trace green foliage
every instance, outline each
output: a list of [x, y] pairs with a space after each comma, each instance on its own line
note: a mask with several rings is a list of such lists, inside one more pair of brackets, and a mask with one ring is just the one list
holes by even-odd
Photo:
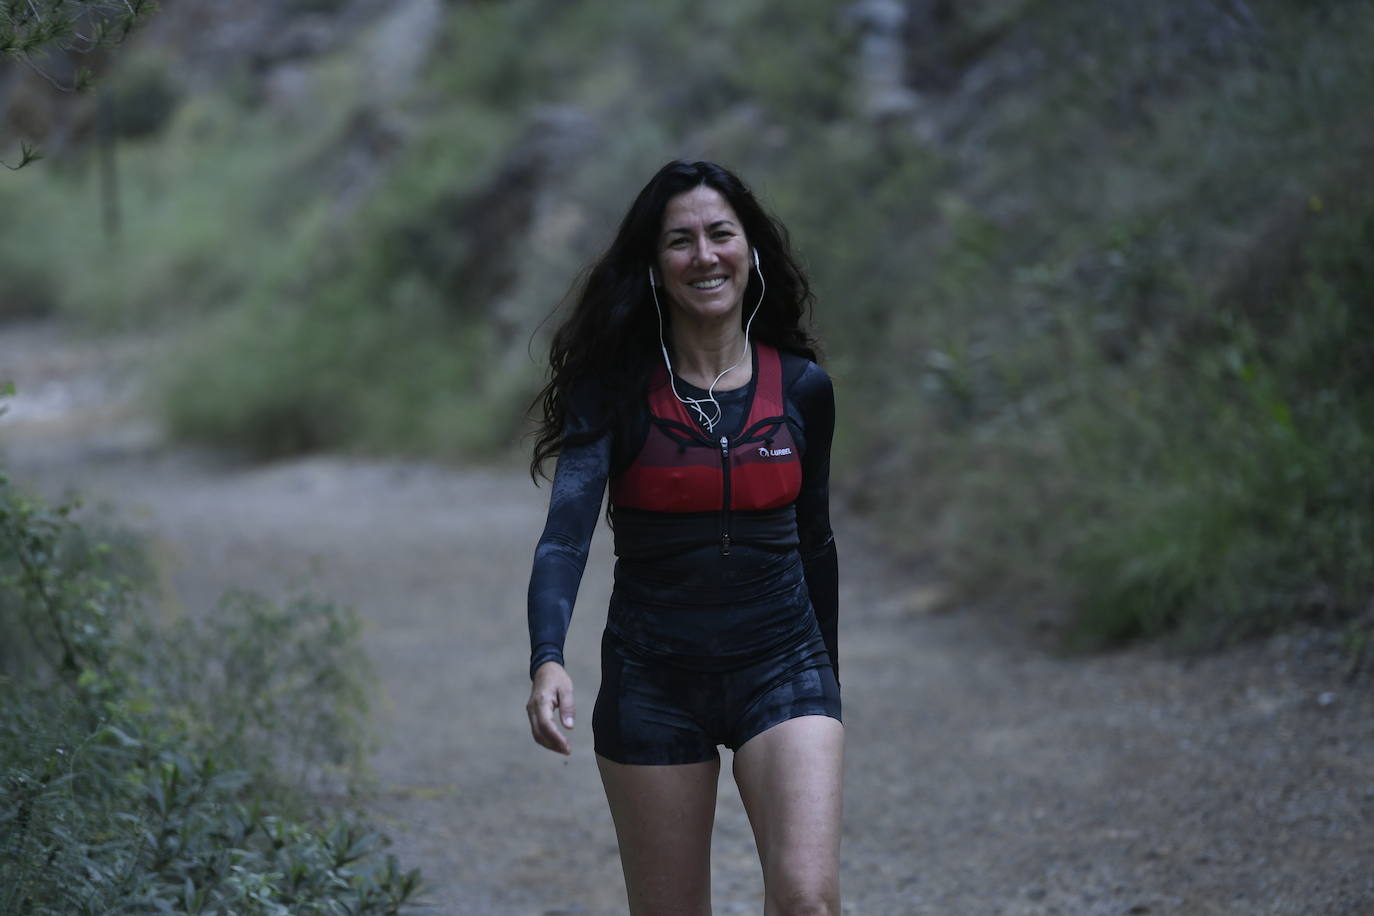
[[111, 635], [112, 619], [127, 617], [132, 605], [132, 589], [128, 576], [107, 576], [105, 568], [113, 552], [108, 543], [91, 541], [69, 521], [73, 506], [62, 506], [54, 510], [14, 492], [4, 477], [0, 475], [0, 539], [7, 559], [0, 567], [0, 606], [5, 612], [6, 647], [0, 657], [5, 672], [32, 678], [39, 670], [55, 674], [72, 687], [84, 678], [109, 678], [115, 663]]
[[0, 4], [0, 56], [21, 60], [27, 63], [58, 50], [85, 53], [122, 42], [136, 26], [156, 9], [156, 3], [146, 0], [29, 0], [3, 0]]
[[43, 914], [154, 912], [272, 914], [397, 914], [409, 909], [419, 891], [419, 877], [381, 854], [386, 840], [358, 817], [303, 817], [300, 790], [315, 765], [354, 763], [364, 695], [355, 617], [330, 604], [305, 598], [280, 608], [249, 593], [231, 595], [209, 621], [156, 629], [139, 611], [136, 592], [112, 567], [119, 552], [90, 539], [67, 506], [52, 510], [22, 496], [0, 475], [0, 613], [7, 638], [0, 696], [0, 912]]
[[[121, 43], [133, 29], [155, 11], [156, 3], [151, 0], [0, 0], [0, 61], [15, 60], [30, 68], [59, 90], [78, 91], [90, 86], [92, 74], [89, 68], [75, 67], [71, 77], [58, 76], [48, 61], [55, 55], [65, 55], [74, 59]], [[15, 164], [0, 163], [10, 170], [17, 170], [43, 157], [30, 143], [21, 141], [19, 159]]]
[[648, 118], [676, 135], [708, 125], [734, 105], [761, 106], [779, 118], [807, 121], [841, 115], [849, 94], [846, 87], [851, 33], [841, 26], [847, 4], [836, 0], [751, 0], [725, 5], [692, 4], [681, 0], [638, 8], [605, 0], [571, 6], [527, 0], [506, 3], [462, 5], [450, 16], [448, 34], [451, 54], [434, 78], [446, 97], [469, 100], [522, 115], [532, 106], [575, 103], [628, 129], [633, 118]]
[[247, 782], [241, 772], [218, 770], [212, 757], [193, 758], [165, 748], [166, 740], [137, 730], [138, 720], [114, 714], [92, 726], [80, 709], [0, 683], [8, 714], [0, 721], [6, 782], [0, 793], [0, 814], [8, 825], [0, 842], [0, 904], [6, 912], [45, 914], [97, 914], [121, 911], [269, 914], [394, 914], [404, 911], [419, 889], [416, 873], [402, 873], [393, 857], [378, 862], [384, 839], [358, 821], [343, 819], [313, 827], [268, 812], [256, 801], [243, 801]]
[[[447, 311], [443, 297], [421, 277], [376, 284], [377, 297], [354, 298], [336, 287], [286, 313], [274, 313], [269, 307], [227, 314], [169, 365], [165, 407], [173, 431], [184, 437], [263, 455], [279, 455], [349, 444], [381, 451], [411, 450], [453, 455], [509, 441], [519, 421], [521, 396], [501, 388], [501, 378], [484, 377], [483, 370], [489, 368], [492, 330], [479, 321], [467, 326]], [[336, 282], [358, 282], [357, 274]]]
[[1329, 621], [1366, 612], [1374, 586], [1374, 481], [1360, 470], [1374, 459], [1374, 391], [1367, 302], [1373, 288], [1363, 258], [1346, 257], [1370, 243], [1374, 198], [1361, 193], [1319, 219], [1306, 242], [1308, 266], [1283, 299], [1283, 317], [1274, 315], [1276, 303], [1251, 308], [1256, 314], [1228, 318], [1214, 341], [1168, 354], [1190, 368], [1128, 400], [1126, 391], [1105, 389], [1131, 409], [1100, 403], [1119, 417], [1110, 428], [1135, 434], [1111, 444], [1086, 427], [1070, 431], [1096, 470], [1098, 518], [1082, 527], [1066, 556], [1079, 589], [1080, 637], [1094, 642], [1153, 634], [1175, 627], [1204, 642], [1271, 629], [1297, 617]]
[[335, 604], [304, 595], [279, 606], [251, 592], [230, 592], [204, 621], [181, 620], [157, 628], [156, 640], [145, 640], [144, 683], [165, 699], [164, 714], [195, 734], [197, 743], [264, 779], [283, 773], [295, 786], [330, 785], [334, 776], [357, 774], [362, 768], [371, 669], [359, 643], [360, 625], [356, 616]]

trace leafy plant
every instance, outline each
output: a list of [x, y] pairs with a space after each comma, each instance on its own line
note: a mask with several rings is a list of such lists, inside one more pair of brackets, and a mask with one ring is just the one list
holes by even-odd
[[230, 595], [211, 622], [158, 631], [141, 614], [132, 581], [112, 568], [115, 551], [86, 537], [68, 505], [53, 510], [18, 493], [6, 477], [0, 477], [0, 609], [6, 634], [23, 633], [32, 656], [6, 651], [6, 674], [0, 674], [0, 911], [39, 914], [100, 914], [129, 911], [240, 914], [399, 914], [411, 908], [421, 890], [419, 876], [382, 853], [387, 840], [360, 817], [309, 813], [302, 792], [315, 766], [356, 762], [364, 694], [355, 617], [330, 603], [304, 598], [281, 608], [247, 592]]

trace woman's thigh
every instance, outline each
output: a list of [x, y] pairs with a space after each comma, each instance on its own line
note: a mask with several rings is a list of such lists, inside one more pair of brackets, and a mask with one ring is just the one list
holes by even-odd
[[597, 755], [597, 762], [616, 829], [631, 915], [638, 916], [705, 916], [710, 913], [710, 847], [720, 766], [718, 759], [692, 764], [653, 766], [619, 764]]
[[755, 834], [764, 873], [769, 912], [839, 912], [839, 853], [842, 809], [843, 727], [838, 719], [814, 715], [789, 719], [759, 734], [741, 746], [734, 758], [734, 775]]

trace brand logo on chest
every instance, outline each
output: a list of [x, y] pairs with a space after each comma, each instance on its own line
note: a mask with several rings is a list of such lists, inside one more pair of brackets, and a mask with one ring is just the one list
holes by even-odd
[[792, 454], [791, 447], [775, 449], [769, 449], [762, 446], [758, 448], [758, 454], [763, 458], [788, 456]]

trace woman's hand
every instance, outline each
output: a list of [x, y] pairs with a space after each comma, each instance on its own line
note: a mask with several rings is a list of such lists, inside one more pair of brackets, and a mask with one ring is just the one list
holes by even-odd
[[573, 687], [571, 679], [562, 665], [552, 660], [541, 665], [535, 672], [530, 697], [526, 707], [533, 738], [541, 746], [565, 755], [570, 755], [570, 745], [562, 730], [574, 728], [575, 710]]

